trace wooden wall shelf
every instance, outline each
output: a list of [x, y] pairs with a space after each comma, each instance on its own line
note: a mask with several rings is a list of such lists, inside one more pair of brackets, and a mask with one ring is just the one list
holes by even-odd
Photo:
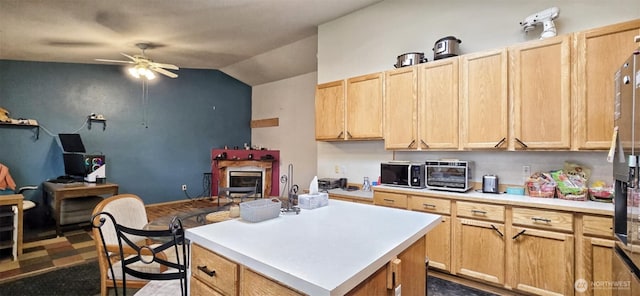
[[35, 137], [37, 141], [39, 138], [39, 134], [40, 128], [38, 124], [28, 124], [16, 123], [4, 122], [0, 122], [0, 127], [19, 128], [30, 128], [35, 130]]

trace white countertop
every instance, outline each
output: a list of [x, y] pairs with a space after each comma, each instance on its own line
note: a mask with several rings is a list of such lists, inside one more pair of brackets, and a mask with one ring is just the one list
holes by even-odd
[[185, 230], [187, 239], [264, 275], [309, 295], [343, 295], [372, 274], [424, 235], [439, 223], [441, 216], [431, 214], [335, 200], [330, 200], [328, 206], [311, 210], [302, 210], [299, 215], [281, 215], [277, 218], [257, 223], [251, 223], [238, 219], [206, 225]]
[[494, 203], [551, 209], [599, 214], [606, 215], [613, 215], [614, 207], [612, 203], [608, 203], [592, 201], [576, 201], [553, 198], [546, 198], [532, 197], [524, 195], [516, 195], [503, 193], [499, 194], [484, 193], [471, 190], [464, 193], [435, 190], [429, 189], [416, 189], [381, 185], [372, 187], [374, 191], [378, 190], [395, 191], [410, 194], [419, 194], [434, 197], [453, 198], [461, 200]]

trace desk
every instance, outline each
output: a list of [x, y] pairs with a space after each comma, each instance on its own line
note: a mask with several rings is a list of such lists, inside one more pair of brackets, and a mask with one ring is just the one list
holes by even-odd
[[10, 195], [0, 195], [0, 206], [5, 205], [16, 205], [18, 209], [17, 225], [15, 225], [17, 232], [17, 254], [18, 256], [22, 255], [23, 243], [23, 196], [20, 194], [14, 194]]
[[113, 183], [108, 183], [102, 184], [78, 182], [65, 184], [58, 183], [44, 182], [43, 187], [44, 193], [52, 198], [55, 205], [54, 210], [54, 218], [56, 221], [56, 235], [61, 235], [60, 226], [60, 209], [62, 200], [66, 199], [97, 195], [103, 195], [107, 194], [114, 195], [118, 195], [118, 185]]

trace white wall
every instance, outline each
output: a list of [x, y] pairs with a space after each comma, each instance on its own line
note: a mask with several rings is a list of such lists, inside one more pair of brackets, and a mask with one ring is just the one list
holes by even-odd
[[[553, 6], [560, 7], [560, 17], [555, 21], [558, 35], [640, 18], [640, 0], [564, 0], [560, 1], [488, 0], [481, 1], [471, 0], [430, 1], [416, 0], [388, 0], [319, 26], [318, 38], [318, 84], [354, 76], [392, 69], [398, 55], [408, 52], [423, 52], [431, 61], [433, 56], [432, 48], [436, 40], [449, 35], [455, 36], [462, 40], [460, 48], [462, 54], [504, 47], [509, 45], [539, 38], [541, 27], [525, 35], [518, 23], [531, 14]], [[323, 177], [347, 177], [349, 182], [360, 183], [365, 175], [374, 181], [379, 174], [379, 163], [390, 159], [423, 161], [428, 159], [455, 158], [475, 161], [474, 180], [480, 182], [482, 174], [493, 173], [498, 174], [502, 184], [522, 184], [522, 165], [530, 165], [532, 171], [545, 171], [562, 168], [564, 161], [574, 161], [592, 169], [592, 180], [601, 179], [611, 182], [611, 165], [605, 162], [605, 152], [509, 152], [483, 151], [467, 152], [386, 152], [382, 141], [318, 143], [318, 176]]]
[[[279, 117], [279, 127], [252, 128], [252, 144], [261, 146], [280, 151], [280, 175], [287, 175], [289, 164], [293, 164], [293, 181], [305, 190], [317, 172], [316, 162], [317, 156], [315, 137], [314, 110], [315, 87], [317, 79], [316, 71], [302, 75], [270, 83], [254, 86], [252, 92], [252, 120], [272, 118]], [[280, 186], [282, 195], [282, 186]]]
[[534, 13], [553, 6], [560, 7], [560, 16], [555, 22], [559, 35], [634, 19], [640, 18], [640, 0], [535, 0], [446, 0], [387, 0], [330, 22], [320, 25], [318, 31], [318, 82], [322, 83], [354, 76], [392, 69], [398, 55], [409, 52], [424, 52], [428, 60], [433, 60], [433, 44], [440, 38], [451, 35], [461, 39], [460, 50], [462, 54], [503, 47], [525, 41], [540, 38], [541, 27], [525, 35], [519, 24], [524, 18]]

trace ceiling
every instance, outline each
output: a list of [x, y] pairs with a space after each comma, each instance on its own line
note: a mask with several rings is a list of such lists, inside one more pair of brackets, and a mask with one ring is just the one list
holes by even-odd
[[142, 42], [149, 43], [153, 46], [144, 53], [155, 62], [174, 64], [182, 68], [218, 69], [250, 85], [257, 85], [311, 72], [317, 71], [317, 26], [383, 0], [139, 0], [0, 0], [0, 59], [57, 62], [86, 63], [96, 63], [95, 58], [121, 60], [120, 51], [131, 55], [141, 53], [135, 44]]

